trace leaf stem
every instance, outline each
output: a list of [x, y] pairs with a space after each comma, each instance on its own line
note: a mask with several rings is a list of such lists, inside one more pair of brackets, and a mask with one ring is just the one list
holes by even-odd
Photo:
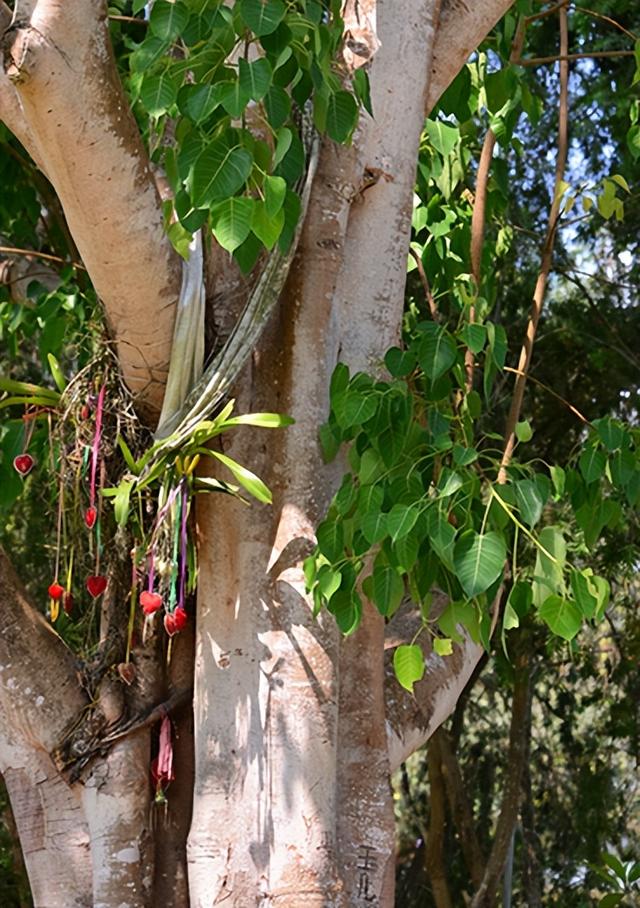
[[536, 547], [540, 549], [554, 564], [558, 564], [557, 560], [539, 541], [515, 516], [512, 510], [508, 505], [497, 493], [491, 484], [489, 488], [491, 494], [506, 512], [516, 527], [523, 531], [530, 539]]

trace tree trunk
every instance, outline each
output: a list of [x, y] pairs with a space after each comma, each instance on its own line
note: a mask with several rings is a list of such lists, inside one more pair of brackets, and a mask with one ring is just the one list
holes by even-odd
[[[322, 463], [316, 433], [327, 414], [329, 378], [339, 359], [355, 369], [379, 370], [385, 349], [397, 340], [402, 311], [416, 161], [424, 113], [510, 2], [491, 0], [479, 15], [460, 2], [443, 2], [443, 31], [437, 36], [440, 0], [377, 0], [377, 29], [381, 44], [371, 72], [374, 119], [364, 117], [350, 148], [325, 142], [300, 245], [282, 300], [238, 385], [238, 409], [287, 412], [296, 418], [295, 426], [268, 439], [244, 428], [231, 439], [229, 453], [263, 477], [273, 491], [274, 506], [244, 505], [224, 496], [204, 498], [197, 511], [201, 561], [195, 647], [193, 816], [187, 806], [191, 789], [190, 718], [176, 715], [178, 779], [169, 793], [182, 803], [152, 825], [149, 781], [150, 733], [143, 728], [95, 759], [80, 779], [68, 783], [49, 757], [69, 725], [88, 705], [68, 651], [20, 599], [26, 628], [12, 618], [13, 603], [0, 603], [0, 661], [5, 670], [0, 687], [0, 770], [6, 778], [36, 905], [65, 906], [217, 905], [340, 908], [393, 905], [394, 835], [389, 772], [448, 716], [481, 654], [469, 641], [448, 662], [428, 654], [431, 669], [413, 701], [391, 678], [384, 657], [384, 622], [368, 605], [361, 628], [345, 642], [329, 614], [313, 620], [300, 567], [314, 543], [314, 529], [339, 482], [341, 465]], [[159, 204], [144, 150], [115, 74], [102, 4], [40, 0], [19, 6], [24, 18], [5, 38], [5, 71], [0, 72], [0, 115], [46, 173], [59, 195], [76, 244], [104, 303], [126, 378], [150, 414], [157, 413], [166, 369], [181, 268], [162, 231]], [[104, 722], [117, 721], [119, 693], [105, 686], [99, 703]], [[187, 652], [175, 663], [178, 687], [189, 676]], [[4, 621], [11, 630], [12, 654], [3, 653]], [[12, 15], [0, 0], [0, 29]], [[5, 590], [20, 587], [4, 568]], [[19, 675], [5, 672], [20, 659]]]

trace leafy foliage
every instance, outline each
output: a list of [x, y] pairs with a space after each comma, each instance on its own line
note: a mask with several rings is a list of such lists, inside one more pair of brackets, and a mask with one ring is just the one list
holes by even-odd
[[[300, 209], [294, 202], [304, 167], [304, 150], [308, 142], [310, 116], [316, 129], [338, 142], [349, 142], [357, 122], [359, 105], [353, 91], [348, 89], [336, 62], [343, 31], [338, 0], [240, 0], [228, 5], [215, 0], [155, 0], [144, 38], [139, 40], [140, 27], [115, 25], [126, 50], [119, 58], [123, 66], [128, 64], [127, 82], [135, 110], [156, 162], [164, 166], [175, 200], [167, 203], [165, 213], [169, 236], [179, 252], [185, 252], [192, 233], [207, 223], [222, 246], [234, 255], [242, 269], [250, 270], [262, 248], [287, 250]], [[165, 141], [169, 131], [176, 136], [177, 143]], [[133, 3], [134, 14], [138, 14], [145, 4]]]

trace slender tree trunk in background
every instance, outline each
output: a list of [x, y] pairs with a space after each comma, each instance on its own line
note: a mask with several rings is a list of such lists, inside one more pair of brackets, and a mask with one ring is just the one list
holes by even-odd
[[[238, 385], [238, 408], [287, 412], [297, 419], [292, 429], [266, 437], [241, 428], [230, 442], [229, 453], [265, 479], [275, 495], [271, 509], [212, 495], [198, 507], [201, 569], [198, 597], [193, 716], [175, 715], [177, 774], [169, 813], [152, 815], [148, 778], [151, 732], [142, 728], [96, 759], [77, 782], [66, 782], [48, 755], [88, 704], [67, 649], [26, 603], [9, 568], [1, 561], [5, 589], [16, 593], [0, 601], [0, 764], [12, 802], [36, 905], [52, 908], [161, 905], [198, 908], [212, 905], [352, 908], [393, 905], [394, 835], [389, 773], [402, 757], [420, 745], [450, 712], [480, 656], [480, 648], [465, 643], [448, 663], [438, 659], [412, 701], [389, 676], [382, 618], [368, 606], [360, 631], [345, 642], [328, 614], [313, 620], [300, 569], [317, 523], [339, 481], [340, 465], [323, 465], [317, 441], [317, 428], [327, 415], [330, 374], [339, 359], [354, 369], [378, 370], [386, 348], [397, 341], [403, 305], [413, 187], [423, 115], [511, 2], [492, 0], [479, 11], [457, 1], [378, 0], [376, 25], [381, 44], [370, 73], [375, 120], [364, 117], [351, 148], [324, 144], [300, 247], [279, 306]], [[181, 268], [161, 229], [160, 209], [144, 152], [117, 81], [105, 23], [106, 4], [42, 0], [19, 7], [27, 19], [6, 37], [5, 71], [0, 72], [0, 115], [52, 181], [91, 279], [102, 298], [127, 379], [150, 414], [157, 411], [167, 360]], [[176, 648], [170, 679], [176, 688], [191, 686], [187, 640], [182, 653]], [[119, 693], [107, 685], [100, 690], [99, 710], [105, 722], [117, 720]], [[12, 14], [0, 0], [0, 27], [6, 27]], [[147, 690], [145, 704], [159, 701]]]
[[439, 736], [435, 735], [430, 738], [427, 747], [427, 759], [429, 782], [429, 824], [426, 841], [425, 862], [436, 908], [454, 908], [448, 885], [445, 853], [446, 811], [445, 785], [442, 770], [442, 760]]
[[530, 733], [531, 709], [531, 670], [525, 641], [520, 640], [522, 649], [515, 658], [514, 670], [515, 674], [506, 773], [501, 806], [490, 854], [486, 864], [483, 878], [472, 899], [471, 908], [492, 908], [496, 903], [496, 893], [504, 870], [513, 833], [517, 822], [522, 793], [522, 780]]

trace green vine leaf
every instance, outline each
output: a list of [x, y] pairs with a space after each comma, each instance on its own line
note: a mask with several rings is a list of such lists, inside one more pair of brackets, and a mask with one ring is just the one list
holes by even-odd
[[579, 608], [574, 602], [554, 594], [545, 599], [539, 609], [539, 614], [541, 618], [548, 626], [553, 633], [570, 642], [577, 634], [582, 622], [582, 616]]
[[420, 647], [415, 644], [410, 645], [400, 645], [394, 650], [393, 663], [396, 677], [400, 685], [411, 693], [413, 693], [413, 685], [418, 682], [423, 678], [425, 670], [424, 656]]
[[472, 598], [486, 591], [499, 577], [503, 570], [506, 557], [506, 549], [503, 537], [495, 532], [480, 534], [467, 530], [455, 544], [453, 560], [456, 575], [467, 595]]
[[255, 202], [251, 199], [232, 197], [219, 204], [215, 210], [213, 229], [214, 236], [222, 248], [232, 253], [241, 245], [250, 233], [254, 206]]
[[260, 37], [271, 34], [278, 26], [284, 17], [286, 12], [285, 4], [280, 0], [241, 0], [240, 11], [246, 25], [256, 36]]

